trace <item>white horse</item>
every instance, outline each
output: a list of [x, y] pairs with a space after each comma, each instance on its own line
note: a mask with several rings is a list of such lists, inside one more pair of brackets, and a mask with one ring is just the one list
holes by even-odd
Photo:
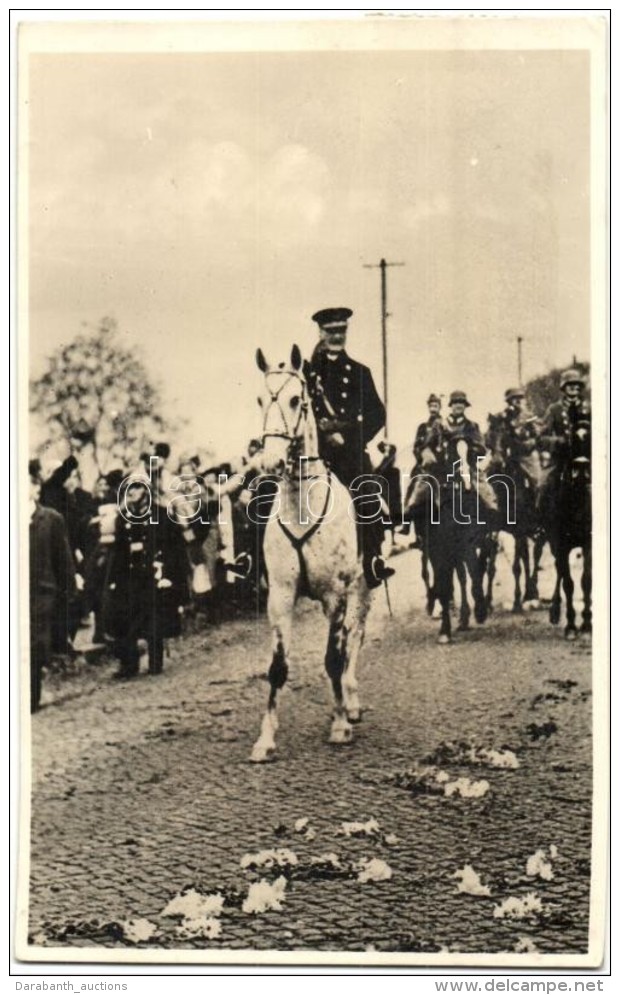
[[363, 575], [357, 544], [356, 528], [349, 492], [319, 458], [316, 426], [298, 346], [292, 348], [290, 363], [269, 366], [260, 348], [256, 355], [257, 365], [265, 376], [265, 395], [259, 399], [263, 414], [261, 469], [278, 477], [278, 489], [264, 535], [264, 554], [269, 584], [268, 615], [272, 630], [273, 652], [269, 673], [270, 693], [259, 736], [252, 749], [251, 760], [258, 763], [271, 759], [276, 749], [275, 736], [278, 726], [276, 706], [277, 692], [286, 684], [294, 605], [301, 593], [321, 602], [330, 627], [324, 665], [332, 682], [334, 705], [329, 740], [336, 745], [351, 742], [353, 722], [359, 721], [360, 713], [356, 667], [371, 597]]

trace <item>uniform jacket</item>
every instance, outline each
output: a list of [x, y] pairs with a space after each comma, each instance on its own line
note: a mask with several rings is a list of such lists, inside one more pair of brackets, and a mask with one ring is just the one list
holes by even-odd
[[457, 448], [458, 441], [463, 440], [468, 443], [468, 460], [471, 467], [475, 469], [477, 457], [486, 455], [486, 447], [478, 424], [464, 416], [457, 421], [449, 414], [445, 419], [437, 419], [431, 430], [429, 441], [430, 447], [436, 451], [443, 453], [444, 461], [451, 467], [455, 461], [459, 459]]
[[[376, 390], [370, 368], [354, 360], [343, 350], [331, 360], [325, 351], [317, 348], [306, 371], [313, 408], [319, 427], [319, 453], [333, 468], [344, 483], [348, 484], [356, 475], [370, 472], [371, 468], [366, 446], [385, 425], [385, 408]], [[334, 446], [330, 437], [334, 432], [340, 432], [344, 439], [344, 445]], [[330, 424], [327, 429], [321, 429], [321, 421], [327, 417]]]
[[528, 456], [536, 447], [540, 429], [536, 418], [526, 411], [519, 413], [510, 408], [506, 408], [496, 416], [489, 416], [489, 430], [486, 438], [487, 444], [500, 464], [505, 464], [507, 460], [514, 459], [518, 461], [523, 457]]
[[[556, 461], [572, 455], [573, 451], [583, 448], [583, 443], [587, 436], [589, 446], [589, 437], [591, 425], [591, 414], [589, 402], [581, 400], [574, 404], [569, 404], [565, 399], [550, 404], [545, 414], [540, 436], [540, 448], [552, 455]], [[584, 451], [583, 455], [589, 455]]]
[[426, 421], [419, 424], [416, 433], [413, 446], [413, 454], [415, 458], [416, 465], [420, 465], [422, 461], [422, 454], [424, 449], [428, 448], [429, 444], [433, 439], [437, 440], [437, 436], [433, 436], [432, 429], [436, 421], [442, 417], [439, 415], [433, 415]]

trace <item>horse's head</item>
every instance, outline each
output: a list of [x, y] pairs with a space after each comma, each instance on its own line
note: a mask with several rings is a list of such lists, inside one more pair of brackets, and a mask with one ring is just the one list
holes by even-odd
[[309, 413], [308, 390], [302, 371], [302, 357], [298, 345], [293, 345], [289, 364], [281, 362], [276, 365], [269, 365], [260, 347], [256, 354], [256, 362], [265, 379], [265, 391], [258, 399], [263, 415], [261, 464], [264, 471], [270, 473], [282, 472], [293, 455], [303, 451]]

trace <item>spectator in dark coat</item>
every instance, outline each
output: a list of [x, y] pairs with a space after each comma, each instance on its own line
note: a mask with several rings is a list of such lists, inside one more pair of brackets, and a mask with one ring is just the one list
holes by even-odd
[[31, 712], [36, 712], [40, 706], [42, 676], [44, 668], [49, 665], [53, 650], [53, 619], [66, 615], [68, 603], [75, 591], [75, 569], [63, 518], [59, 513], [40, 504], [41, 472], [38, 460], [32, 460], [29, 465], [30, 487], [30, 594]]
[[87, 543], [87, 550], [84, 563], [84, 577], [83, 610], [85, 614], [94, 612], [94, 623], [93, 644], [100, 645], [105, 642], [102, 612], [102, 599], [110, 553], [114, 543], [116, 518], [118, 510], [117, 503], [118, 491], [124, 477], [124, 472], [120, 469], [114, 469], [97, 481], [94, 496], [95, 512], [89, 521]]
[[115, 639], [115, 650], [120, 662], [117, 679], [130, 679], [139, 675], [139, 639], [147, 640], [149, 655], [149, 672], [155, 676], [163, 671], [164, 639], [180, 635], [181, 629], [180, 609], [187, 599], [187, 562], [180, 526], [170, 520], [164, 508], [156, 506], [144, 481], [132, 480], [121, 490], [114, 545], [110, 554], [103, 607], [105, 631]]
[[56, 651], [63, 654], [72, 652], [72, 644], [84, 613], [82, 593], [84, 585], [85, 560], [89, 552], [89, 522], [96, 508], [92, 495], [81, 487], [78, 462], [75, 456], [71, 454], [41, 486], [41, 504], [55, 510], [63, 516], [70, 547], [73, 555], [76, 569], [77, 591], [69, 603], [67, 615], [57, 619], [55, 626], [54, 647]]

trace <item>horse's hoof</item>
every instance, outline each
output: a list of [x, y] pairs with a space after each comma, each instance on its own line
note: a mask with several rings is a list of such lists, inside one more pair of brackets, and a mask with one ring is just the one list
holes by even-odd
[[523, 603], [524, 610], [535, 611], [539, 610], [541, 606], [540, 600], [537, 598], [533, 598]]
[[349, 726], [340, 726], [339, 728], [330, 730], [329, 743], [332, 745], [347, 745], [353, 742], [353, 729]]
[[361, 712], [360, 708], [355, 710], [347, 710], [347, 715], [348, 721], [352, 724], [359, 724], [361, 721]]
[[580, 635], [584, 636], [588, 636], [588, 637], [592, 635], [592, 628], [591, 624], [587, 623], [583, 623], [580, 629]]
[[450, 636], [442, 632], [438, 637], [437, 641], [439, 645], [447, 645], [451, 643], [451, 639]]
[[460, 632], [465, 632], [470, 631], [471, 628], [469, 622], [461, 622], [457, 627], [457, 631]]
[[261, 764], [271, 762], [275, 759], [275, 746], [271, 747], [265, 747], [255, 743], [250, 758], [250, 763], [257, 764]]
[[560, 620], [560, 608], [552, 605], [549, 612], [549, 620], [552, 625], [557, 625]]
[[573, 628], [569, 628], [565, 630], [565, 637], [567, 641], [575, 641], [577, 637], [577, 631]]
[[487, 618], [487, 610], [485, 604], [480, 604], [475, 606], [474, 613], [476, 621], [479, 625], [484, 624]]
[[513, 614], [523, 614], [524, 609], [522, 605], [523, 604], [516, 602], [518, 603], [514, 603], [511, 610]]

